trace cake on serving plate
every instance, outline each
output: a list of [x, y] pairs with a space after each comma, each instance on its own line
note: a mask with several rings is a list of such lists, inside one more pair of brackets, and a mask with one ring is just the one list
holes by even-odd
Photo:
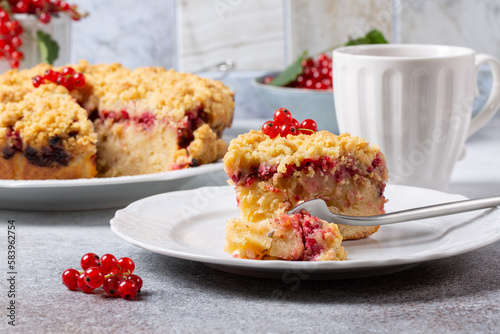
[[[385, 198], [384, 191], [388, 175], [384, 156], [376, 146], [370, 146], [368, 142], [360, 138], [344, 134], [338, 136], [326, 131], [312, 132], [308, 134], [277, 136], [266, 134], [261, 131], [252, 130], [232, 140], [224, 159], [224, 167], [231, 184], [235, 185], [237, 201], [242, 220], [249, 223], [257, 223], [277, 216], [293, 208], [300, 202], [319, 198], [325, 200], [330, 210], [335, 213], [359, 216], [370, 216], [384, 213]], [[364, 238], [378, 231], [378, 226], [365, 227], [341, 225], [337, 225], [344, 240]]]
[[[223, 130], [231, 125], [234, 107], [233, 92], [220, 82], [190, 74], [154, 67], [129, 69], [117, 64], [90, 65], [83, 61], [64, 70], [43, 64], [28, 70], [11, 70], [0, 77], [0, 179], [37, 179], [105, 177], [153, 173], [189, 167], [212, 162], [222, 157], [226, 151], [228, 145], [221, 139]], [[84, 75], [84, 84], [79, 87], [51, 82], [48, 78], [58, 71], [65, 72], [69, 68]], [[35, 89], [32, 81], [38, 75], [45, 82]]]
[[301, 212], [291, 215], [283, 213], [276, 217], [253, 223], [248, 222], [243, 219], [234, 219], [227, 222], [226, 229], [226, 240], [225, 251], [232, 254], [235, 258], [253, 259], [303, 261], [321, 261], [330, 260], [337, 261], [346, 259], [346, 253], [341, 244], [342, 238], [336, 224], [326, 222], [316, 217], [312, 217], [307, 211], [303, 210]]

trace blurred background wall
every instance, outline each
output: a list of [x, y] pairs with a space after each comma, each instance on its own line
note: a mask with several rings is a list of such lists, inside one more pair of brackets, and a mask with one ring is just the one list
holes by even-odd
[[[457, 45], [471, 47], [479, 53], [487, 53], [500, 58], [500, 0], [161, 0], [72, 0], [89, 13], [89, 17], [74, 23], [71, 50], [71, 62], [86, 58], [90, 63], [119, 62], [130, 68], [141, 66], [160, 66], [194, 72], [215, 70], [214, 66], [229, 59], [234, 62], [236, 70], [227, 75], [215, 75], [236, 91], [236, 118], [260, 117], [270, 113], [254, 93], [248, 77], [256, 76], [255, 71], [281, 70], [305, 50], [312, 54], [346, 42], [350, 38], [357, 38], [374, 28], [380, 30], [391, 43], [423, 43]], [[485, 101], [492, 81], [489, 71], [481, 71], [480, 76], [480, 96], [476, 101], [475, 110]]]
[[391, 42], [450, 44], [465, 46], [500, 57], [500, 0], [265, 0], [105, 0], [74, 0], [73, 2], [89, 12], [89, 17], [73, 24], [72, 61], [85, 58], [92, 63], [118, 61], [130, 67], [157, 65], [189, 71], [197, 71], [229, 58], [234, 60], [239, 70], [280, 69], [305, 49], [313, 53], [344, 42], [350, 37], [358, 37], [372, 28], [380, 29]]

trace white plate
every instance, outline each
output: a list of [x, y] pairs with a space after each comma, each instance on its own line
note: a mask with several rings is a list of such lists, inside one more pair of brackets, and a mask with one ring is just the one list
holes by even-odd
[[[161, 194], [140, 200], [117, 212], [111, 223], [111, 228], [114, 233], [128, 242], [156, 253], [199, 262], [223, 271], [250, 276], [287, 279], [297, 278], [304, 279], [341, 279], [373, 276], [391, 273], [415, 266], [420, 262], [450, 257], [480, 248], [500, 240], [500, 209], [484, 210], [449, 216], [391, 225], [382, 226], [378, 232], [366, 239], [342, 242], [348, 253], [348, 260], [336, 262], [332, 261], [314, 262], [264, 261], [236, 259], [223, 251], [225, 239], [225, 220], [239, 216], [233, 187], [224, 187], [205, 187], [193, 190]], [[465, 197], [422, 188], [388, 185], [386, 189], [388, 201], [387, 212], [409, 208], [466, 199]]]
[[[221, 186], [227, 184], [227, 176], [224, 172], [222, 162], [217, 162], [192, 168], [162, 173], [123, 177], [67, 180], [38, 180], [28, 181], [0, 180], [0, 209], [53, 211], [51, 210], [79, 210], [117, 208], [122, 208], [131, 203], [142, 198], [160, 193], [197, 188], [203, 186]], [[265, 120], [255, 119], [241, 119], [234, 121], [231, 128], [225, 130], [223, 138], [228, 143], [239, 135], [247, 132], [251, 129], [257, 129]]]
[[191, 168], [160, 173], [131, 176], [104, 178], [64, 180], [30, 180], [26, 181], [6, 180], [0, 180], [0, 209], [29, 210], [80, 210], [124, 207], [132, 202], [144, 197], [169, 191], [174, 191], [197, 188], [201, 186], [214, 186], [227, 184], [227, 176], [224, 172], [222, 161]]

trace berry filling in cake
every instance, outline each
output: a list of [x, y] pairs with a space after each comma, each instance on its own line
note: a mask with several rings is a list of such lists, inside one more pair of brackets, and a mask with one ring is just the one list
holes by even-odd
[[69, 162], [70, 158], [70, 154], [65, 150], [60, 137], [55, 136], [49, 139], [49, 146], [45, 146], [38, 150], [31, 147], [27, 146], [25, 151], [25, 155], [29, 163], [30, 163], [36, 166], [47, 167], [56, 164], [62, 166], [67, 166]]
[[342, 237], [336, 225], [311, 216], [306, 210], [292, 215], [282, 214], [277, 217], [269, 219], [256, 223], [250, 223], [240, 219], [234, 219], [228, 222], [226, 229], [226, 242], [225, 251], [231, 254], [236, 258], [266, 260], [311, 261], [337, 261], [346, 259], [346, 252], [341, 245]]

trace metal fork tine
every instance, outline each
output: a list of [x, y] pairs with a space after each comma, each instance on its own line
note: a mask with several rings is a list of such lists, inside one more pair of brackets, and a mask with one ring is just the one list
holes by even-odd
[[423, 219], [483, 209], [496, 207], [500, 205], [500, 196], [469, 200], [446, 203], [394, 212], [381, 215], [371, 216], [348, 216], [331, 213], [324, 201], [320, 199], [316, 199], [304, 202], [288, 212], [290, 214], [296, 213], [303, 209], [308, 211], [311, 215], [327, 221], [347, 225], [368, 226], [383, 225]]

